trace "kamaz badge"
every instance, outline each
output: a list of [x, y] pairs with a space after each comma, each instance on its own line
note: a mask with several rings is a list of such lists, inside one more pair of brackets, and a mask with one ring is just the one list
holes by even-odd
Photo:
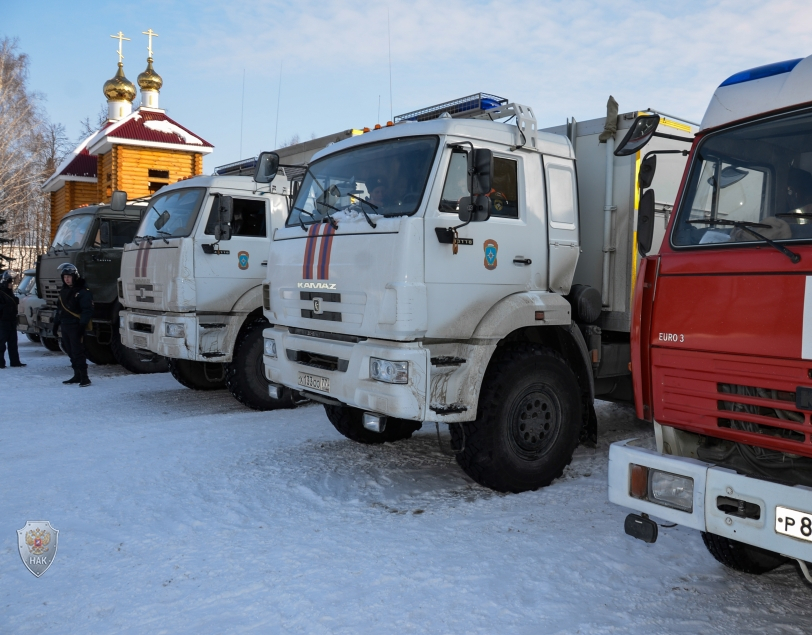
[[239, 251], [238, 254], [238, 265], [240, 270], [247, 270], [249, 267], [249, 253], [246, 251]]
[[49, 521], [28, 521], [22, 529], [17, 530], [18, 536], [18, 544], [22, 560], [27, 569], [36, 577], [40, 577], [52, 564], [56, 554], [58, 541], [58, 531], [51, 526]]

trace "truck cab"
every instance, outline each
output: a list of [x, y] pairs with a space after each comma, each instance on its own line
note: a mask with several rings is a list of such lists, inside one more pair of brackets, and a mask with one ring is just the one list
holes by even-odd
[[36, 325], [35, 320], [39, 309], [45, 305], [45, 301], [38, 297], [36, 277], [36, 269], [29, 269], [24, 271], [20, 282], [15, 290], [15, 295], [19, 298], [17, 330], [23, 332], [30, 341], [35, 343], [40, 342], [39, 330]]
[[259, 328], [266, 323], [262, 313], [262, 286], [268, 267], [268, 244], [273, 227], [283, 224], [288, 212], [289, 182], [282, 172], [270, 186], [259, 186], [251, 177], [221, 175], [192, 177], [164, 188], [151, 199], [133, 242], [125, 247], [118, 292], [123, 307], [119, 324], [122, 341], [132, 349], [168, 357], [172, 374], [185, 386], [203, 390], [229, 386], [236, 398], [255, 408], [267, 409], [288, 401], [271, 399], [261, 373], [261, 336]]
[[807, 565], [812, 556], [812, 259], [812, 57], [743, 71], [721, 83], [705, 113], [659, 254], [643, 258], [635, 298], [632, 356], [637, 416], [653, 423], [657, 450], [646, 450], [630, 440], [612, 446], [610, 453], [609, 500], [638, 512], [627, 517], [626, 532], [653, 543], [657, 538], [657, 524], [652, 517], [698, 529], [709, 552], [724, 565], [751, 573], [763, 573], [793, 558], [811, 582]]
[[[595, 431], [593, 400], [598, 387], [618, 399], [631, 399], [628, 363], [628, 319], [623, 333], [622, 316], [628, 312], [631, 270], [626, 253], [610, 260], [606, 297], [576, 276], [585, 232], [603, 231], [605, 205], [580, 207], [580, 192], [596, 183], [579, 184], [573, 142], [579, 135], [539, 131], [531, 108], [496, 98], [487, 104], [480, 94], [400, 117], [401, 122], [330, 146], [312, 159], [287, 219], [274, 230], [265, 289], [265, 316], [274, 326], [265, 330], [265, 375], [273, 391], [292, 388], [323, 404], [331, 423], [348, 438], [368, 444], [406, 439], [426, 421], [449, 425], [460, 466], [479, 483], [504, 491], [535, 489], [559, 476], [579, 440]], [[630, 215], [634, 216], [635, 159], [614, 159], [622, 204], [612, 206], [609, 232], [614, 244], [631, 251]], [[581, 143], [582, 152], [606, 154], [594, 133], [593, 144]], [[600, 281], [603, 258], [590, 258]], [[614, 308], [621, 319], [601, 321]], [[493, 121], [516, 116], [516, 125]], [[601, 193], [606, 172], [598, 172]]]

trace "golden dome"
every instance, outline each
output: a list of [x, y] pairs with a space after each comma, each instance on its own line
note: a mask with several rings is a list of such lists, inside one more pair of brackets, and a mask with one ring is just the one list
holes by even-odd
[[142, 90], [149, 90], [160, 91], [163, 82], [161, 76], [154, 71], [153, 66], [153, 60], [150, 56], [147, 60], [148, 62], [146, 70], [138, 75], [137, 82]]
[[134, 84], [125, 77], [123, 69], [123, 62], [118, 62], [118, 70], [115, 76], [105, 82], [103, 89], [104, 94], [108, 101], [126, 101], [131, 102], [135, 99], [136, 91]]

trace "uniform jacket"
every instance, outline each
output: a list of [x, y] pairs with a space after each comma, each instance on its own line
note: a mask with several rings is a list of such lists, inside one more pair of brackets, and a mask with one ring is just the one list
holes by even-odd
[[64, 284], [60, 290], [55, 323], [64, 325], [79, 324], [85, 328], [92, 318], [93, 312], [93, 305], [92, 294], [90, 290], [86, 288], [84, 279], [80, 278], [74, 282], [73, 288]]
[[10, 287], [6, 285], [0, 285], [0, 321], [7, 322], [16, 322], [17, 316], [17, 307], [19, 303], [19, 299], [14, 294]]

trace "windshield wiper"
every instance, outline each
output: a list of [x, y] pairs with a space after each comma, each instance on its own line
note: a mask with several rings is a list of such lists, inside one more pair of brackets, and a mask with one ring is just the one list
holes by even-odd
[[64, 247], [61, 243], [54, 243], [53, 245], [54, 251], [54, 255], [58, 255], [60, 248], [67, 256], [67, 252]]
[[[316, 219], [312, 213], [300, 207], [292, 206], [291, 210], [296, 210], [304, 213], [308, 215], [315, 223]], [[303, 231], [307, 231], [307, 227], [304, 224], [300, 214], [299, 219], [299, 223]]]
[[736, 221], [725, 219], [686, 219], [688, 223], [714, 224], [731, 226], [739, 228], [762, 240], [788, 257], [793, 264], [797, 264], [801, 259], [800, 255], [775, 242], [752, 229], [752, 227], [765, 228], [772, 228], [772, 226], [767, 224], [754, 222], [742, 221]]
[[139, 239], [142, 241], [146, 240], [151, 246], [151, 244], [155, 237], [153, 236], [147, 235], [143, 236], [139, 236], [135, 235], [133, 241], [137, 246], [140, 245]]
[[166, 237], [166, 236], [173, 237], [172, 233], [166, 232], [161, 230], [157, 230], [160, 235], [161, 233], [161, 237], [167, 245], [169, 242]]
[[[369, 206], [377, 213], [378, 206], [374, 204], [351, 193], [348, 193], [347, 196]], [[378, 226], [370, 218], [362, 206], [359, 208], [368, 223], [372, 228], [376, 228]]]

